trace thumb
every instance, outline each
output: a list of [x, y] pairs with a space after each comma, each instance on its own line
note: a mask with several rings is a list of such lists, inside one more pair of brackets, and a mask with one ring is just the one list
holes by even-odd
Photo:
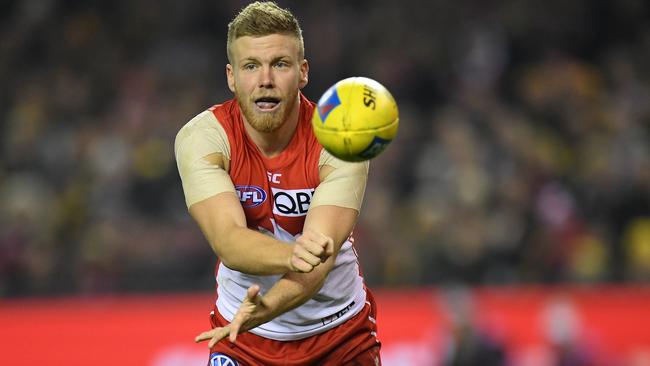
[[251, 301], [252, 302], [257, 302], [254, 300], [256, 300], [259, 294], [260, 290], [260, 286], [258, 285], [253, 285], [249, 287], [247, 291], [247, 299]]
[[332, 238], [328, 237], [327, 240], [326, 247], [325, 245], [326, 254], [330, 256], [334, 254], [334, 242]]

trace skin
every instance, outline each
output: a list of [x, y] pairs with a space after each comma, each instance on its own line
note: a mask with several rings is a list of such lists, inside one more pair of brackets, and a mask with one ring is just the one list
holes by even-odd
[[[240, 272], [259, 275], [278, 274], [284, 275], [263, 297], [258, 286], [251, 286], [231, 324], [201, 333], [195, 338], [196, 342], [208, 341], [209, 348], [226, 337], [235, 343], [237, 335], [269, 321], [275, 317], [304, 303], [319, 291], [332, 268], [338, 252], [352, 230], [359, 212], [353, 209], [327, 205], [310, 208], [306, 217], [302, 235], [298, 237], [293, 246], [247, 228], [244, 212], [236, 195], [228, 191], [194, 204], [190, 208], [190, 213], [197, 222], [214, 250], [225, 265]], [[226, 65], [226, 73], [229, 87], [236, 97], [243, 115], [246, 132], [263, 154], [269, 157], [277, 156], [288, 145], [296, 130], [299, 114], [299, 90], [307, 84], [309, 67], [307, 61], [301, 57], [298, 41], [289, 35], [274, 34], [261, 37], [240, 37], [232, 43], [233, 64]], [[208, 157], [209, 161], [227, 170], [229, 162], [220, 154], [214, 154]], [[334, 169], [325, 165], [319, 172], [321, 181]]]
[[[297, 39], [287, 35], [275, 34], [261, 37], [246, 36], [237, 39], [232, 43], [233, 63], [226, 66], [226, 72], [229, 88], [235, 95], [243, 114], [247, 133], [265, 155], [272, 157], [280, 153], [288, 144], [297, 126], [299, 114], [299, 90], [307, 85], [309, 66], [307, 60], [299, 58], [300, 48]], [[265, 97], [275, 99], [279, 103], [255, 103]]]
[[258, 286], [254, 285], [249, 288], [247, 294], [233, 320], [228, 326], [215, 328], [197, 335], [195, 339], [196, 342], [208, 341], [208, 347], [212, 348], [216, 343], [227, 337], [232, 342], [236, 342], [237, 335], [263, 324], [283, 313], [301, 305], [315, 295], [322, 286], [328, 274], [334, 266], [334, 262], [342, 244], [347, 238], [353, 227], [358, 215], [356, 210], [334, 206], [318, 206], [308, 211], [305, 227], [332, 236], [334, 244], [334, 253], [324, 262], [309, 273], [288, 272], [264, 296], [260, 295]]

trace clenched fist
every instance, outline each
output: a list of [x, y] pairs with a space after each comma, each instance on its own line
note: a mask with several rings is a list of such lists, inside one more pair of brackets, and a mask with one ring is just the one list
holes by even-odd
[[324, 262], [333, 254], [334, 246], [333, 239], [321, 233], [307, 228], [296, 240], [294, 244], [292, 254], [289, 260], [289, 267], [291, 271], [307, 273], [312, 271], [315, 267]]

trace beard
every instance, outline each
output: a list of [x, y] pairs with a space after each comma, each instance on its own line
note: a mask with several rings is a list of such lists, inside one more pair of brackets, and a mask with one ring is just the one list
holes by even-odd
[[285, 98], [281, 99], [279, 105], [275, 110], [266, 112], [260, 112], [255, 103], [259, 97], [248, 96], [244, 95], [238, 91], [234, 92], [239, 106], [247, 122], [257, 131], [265, 133], [269, 133], [278, 129], [289, 117], [297, 102], [298, 90], [294, 90]]

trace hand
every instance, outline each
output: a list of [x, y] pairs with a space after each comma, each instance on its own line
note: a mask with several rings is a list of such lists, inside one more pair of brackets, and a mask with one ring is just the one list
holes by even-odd
[[259, 314], [264, 307], [262, 303], [262, 298], [259, 294], [260, 288], [258, 285], [253, 285], [247, 290], [247, 294], [233, 320], [229, 325], [222, 327], [218, 327], [202, 333], [195, 337], [195, 342], [201, 342], [209, 339], [208, 347], [211, 349], [216, 343], [228, 336], [230, 341], [234, 343], [238, 334], [245, 332], [264, 322], [259, 320], [260, 318]]
[[318, 265], [326, 261], [333, 253], [334, 244], [333, 239], [321, 233], [307, 228], [296, 240], [294, 245], [292, 254], [288, 264], [291, 271], [305, 273], [310, 272]]

